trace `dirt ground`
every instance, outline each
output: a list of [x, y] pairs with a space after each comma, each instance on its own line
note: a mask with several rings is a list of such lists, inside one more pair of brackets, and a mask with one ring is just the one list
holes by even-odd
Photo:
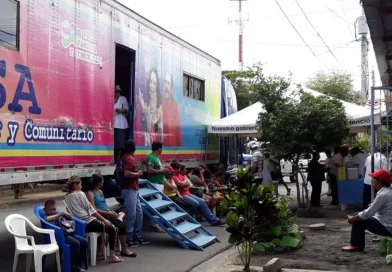
[[[386, 272], [392, 271], [392, 266], [386, 265], [385, 257], [380, 255], [380, 242], [376, 243], [372, 242], [373, 235], [370, 234], [366, 235], [366, 251], [362, 253], [345, 253], [341, 251], [341, 247], [349, 243], [349, 232], [340, 230], [328, 230], [319, 232], [311, 231], [305, 231], [306, 235], [304, 242], [304, 247], [294, 252], [278, 254], [275, 256], [281, 259], [283, 268], [309, 269], [333, 271], [378, 272]], [[273, 256], [254, 256], [252, 265], [261, 266], [267, 262]]]

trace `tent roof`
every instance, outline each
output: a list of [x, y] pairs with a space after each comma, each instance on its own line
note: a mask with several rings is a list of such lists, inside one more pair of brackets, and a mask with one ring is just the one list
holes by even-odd
[[[339, 100], [343, 105], [345, 109], [345, 111], [349, 119], [355, 119], [366, 116], [370, 116], [370, 110], [365, 107], [352, 103], [341, 100]], [[321, 93], [305, 87], [303, 87], [304, 92], [308, 93], [314, 96], [315, 97], [317, 97], [324, 94]], [[330, 96], [324, 95], [331, 98], [333, 98]]]
[[247, 136], [258, 135], [256, 124], [258, 117], [260, 112], [264, 111], [261, 103], [258, 102], [244, 109], [217, 121], [214, 122], [208, 126], [208, 133], [224, 135], [233, 134], [241, 134], [241, 136]]
[[[216, 121], [212, 123], [208, 126], [208, 133], [214, 134], [218, 134], [222, 136], [233, 135], [237, 134], [242, 137], [249, 136], [258, 136], [259, 134], [257, 130], [256, 123], [260, 112], [264, 111], [262, 104], [258, 102], [238, 112]], [[365, 107], [360, 106], [355, 104], [340, 100], [345, 108], [345, 111], [350, 120], [356, 120], [361, 118], [370, 116], [370, 111]], [[316, 97], [324, 94], [307, 88], [303, 88], [304, 92], [308, 93]]]

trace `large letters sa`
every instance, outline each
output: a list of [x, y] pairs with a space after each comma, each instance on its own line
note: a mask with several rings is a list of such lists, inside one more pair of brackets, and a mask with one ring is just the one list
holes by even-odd
[[[20, 76], [13, 100], [8, 106], [8, 110], [16, 112], [21, 112], [23, 109], [22, 105], [19, 104], [19, 100], [24, 100], [29, 101], [33, 104], [28, 109], [30, 114], [41, 114], [41, 109], [38, 105], [36, 97], [33, 83], [30, 71], [28, 67], [16, 63], [15, 68], [16, 72], [20, 73]], [[23, 92], [23, 88], [26, 81], [28, 86], [28, 92]], [[1, 85], [0, 87], [0, 95], [1, 93]]]

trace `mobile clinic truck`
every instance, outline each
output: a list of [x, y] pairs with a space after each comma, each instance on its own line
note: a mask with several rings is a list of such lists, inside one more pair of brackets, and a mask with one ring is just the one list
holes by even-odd
[[206, 124], [220, 117], [221, 89], [221, 68], [218, 60], [161, 28], [117, 2], [112, 0], [0, 0], [0, 185], [63, 180], [67, 179], [72, 175], [87, 177], [96, 172], [106, 175], [113, 175], [114, 90], [116, 85], [120, 86], [130, 106], [128, 118], [130, 138], [135, 140], [137, 147], [136, 160], [142, 165], [153, 141], [159, 140], [164, 142], [164, 152], [161, 158], [163, 162], [178, 161], [190, 167], [205, 163], [217, 163], [219, 159], [219, 138], [209, 140], [206, 148]]

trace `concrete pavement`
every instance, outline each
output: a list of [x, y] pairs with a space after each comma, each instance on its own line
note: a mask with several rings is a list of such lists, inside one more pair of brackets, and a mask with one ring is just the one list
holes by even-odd
[[[96, 267], [89, 267], [89, 271], [104, 272], [136, 271], [151, 272], [165, 271], [170, 272], [181, 272], [188, 271], [197, 265], [209, 259], [213, 256], [228, 248], [229, 245], [227, 241], [229, 236], [223, 227], [214, 227], [206, 226], [209, 230], [220, 239], [221, 243], [216, 243], [208, 247], [202, 252], [191, 250], [186, 250], [182, 248], [166, 234], [157, 233], [153, 233], [146, 231], [143, 233], [145, 238], [151, 241], [149, 245], [133, 249], [131, 249], [139, 255], [136, 259], [127, 258], [123, 263], [117, 264], [108, 264], [107, 261], [98, 261]], [[22, 214], [32, 221], [35, 225], [40, 226], [40, 224], [33, 212], [34, 204], [26, 204], [26, 205], [0, 210], [0, 272], [8, 272], [12, 271], [14, 251], [14, 239], [5, 228], [4, 221], [7, 215], [15, 213]], [[54, 255], [49, 257], [47, 262], [46, 271], [56, 271], [54, 264]], [[20, 255], [17, 272], [25, 271], [25, 256]], [[113, 199], [107, 199], [109, 206], [114, 206], [117, 202]], [[34, 234], [37, 243], [42, 242], [42, 236]], [[58, 200], [57, 204], [60, 209], [64, 210], [62, 202]], [[148, 221], [146, 220], [144, 225], [148, 227]]]
[[[97, 266], [89, 268], [89, 271], [95, 271], [99, 272], [104, 271], [116, 272], [129, 270], [134, 271], [152, 272], [164, 271], [177, 272], [189, 271], [194, 267], [211, 258], [229, 247], [227, 240], [229, 236], [223, 227], [206, 227], [220, 239], [221, 243], [214, 244], [208, 247], [202, 252], [191, 250], [186, 250], [182, 248], [176, 243], [166, 234], [153, 233], [146, 231], [143, 233], [146, 238], [152, 242], [150, 244], [139, 248], [131, 249], [139, 255], [136, 259], [125, 259], [124, 263], [120, 264], [108, 264], [107, 261], [98, 261]], [[0, 209], [0, 271], [5, 272], [12, 271], [14, 248], [14, 239], [6, 230], [3, 222], [7, 215], [14, 213], [23, 214], [39, 227], [40, 225], [33, 212], [33, 209], [36, 204], [32, 203], [25, 204], [16, 206], [5, 209]], [[19, 260], [17, 271], [25, 271], [25, 256], [22, 255]], [[54, 260], [53, 256], [48, 258], [47, 267], [47, 271], [55, 271]], [[296, 189], [294, 183], [290, 183], [285, 179], [291, 190], [291, 198], [296, 199]], [[286, 190], [283, 185], [279, 185], [279, 192], [282, 196], [286, 194]], [[107, 199], [109, 206], [114, 206], [118, 203], [113, 199]], [[43, 238], [39, 235], [35, 235], [36, 241], [41, 242]], [[62, 201], [57, 201], [59, 208], [64, 210]], [[145, 227], [149, 226], [148, 220], [145, 220]], [[47, 198], [52, 197], [48, 193]], [[54, 197], [59, 197], [56, 193]]]

